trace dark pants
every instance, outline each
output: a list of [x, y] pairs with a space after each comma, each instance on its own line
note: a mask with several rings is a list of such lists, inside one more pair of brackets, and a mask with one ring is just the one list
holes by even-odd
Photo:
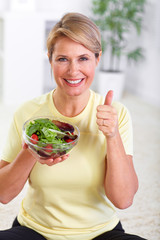
[[[12, 228], [5, 230], [0, 231], [0, 240], [46, 240], [44, 237], [35, 231], [29, 228], [22, 226], [18, 223], [17, 219], [14, 220]], [[96, 240], [147, 240], [138, 236], [127, 234], [124, 231], [120, 222], [119, 222], [117, 226], [112, 230], [101, 235], [93, 239]]]

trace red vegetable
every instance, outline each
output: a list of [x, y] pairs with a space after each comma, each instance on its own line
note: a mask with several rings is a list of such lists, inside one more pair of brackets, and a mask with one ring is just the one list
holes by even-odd
[[69, 131], [70, 133], [74, 132], [74, 128], [71, 124], [63, 122], [56, 120], [52, 120], [53, 123], [62, 131]]
[[51, 152], [53, 151], [53, 147], [52, 146], [48, 144], [45, 148], [45, 151], [50, 153]]
[[31, 140], [31, 143], [36, 144], [38, 141], [39, 140], [37, 135], [36, 134], [32, 134], [31, 138], [30, 142]]
[[65, 141], [68, 143], [73, 142], [73, 139], [67, 138]]

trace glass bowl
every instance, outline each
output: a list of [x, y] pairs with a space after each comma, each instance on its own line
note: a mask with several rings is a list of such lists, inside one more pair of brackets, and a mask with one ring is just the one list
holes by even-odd
[[70, 152], [77, 143], [79, 139], [80, 133], [78, 127], [68, 122], [56, 118], [52, 116], [48, 116], [50, 117], [40, 117], [32, 118], [28, 120], [24, 123], [22, 131], [23, 135], [23, 138], [25, 142], [28, 146], [31, 151], [31, 152], [36, 158], [47, 159], [51, 158], [54, 159], [62, 156]]

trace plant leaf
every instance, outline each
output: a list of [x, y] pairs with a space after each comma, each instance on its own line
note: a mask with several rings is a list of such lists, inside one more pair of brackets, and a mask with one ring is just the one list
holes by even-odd
[[132, 51], [127, 53], [127, 57], [129, 62], [134, 61], [134, 62], [138, 62], [139, 60], [143, 60], [144, 58], [144, 49], [140, 47], [136, 48], [136, 49]]

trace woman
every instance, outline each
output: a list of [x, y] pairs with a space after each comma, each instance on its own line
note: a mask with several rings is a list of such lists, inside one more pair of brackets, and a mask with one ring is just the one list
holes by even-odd
[[[113, 96], [113, 91], [108, 92], [105, 99], [98, 94], [90, 90], [94, 77], [96, 67], [100, 59], [101, 53], [100, 32], [94, 23], [82, 14], [70, 13], [64, 16], [55, 26], [49, 35], [47, 43], [49, 59], [57, 87], [52, 91], [24, 104], [16, 111], [10, 131], [7, 143], [3, 153], [0, 165], [0, 201], [5, 204], [12, 200], [22, 189], [28, 178], [29, 182], [28, 192], [22, 203], [20, 211], [11, 229], [0, 232], [0, 240], [30, 239], [37, 240], [45, 239], [52, 240], [60, 240], [67, 239], [72, 240], [107, 239], [143, 239], [137, 236], [126, 234], [123, 229], [115, 211], [115, 207], [125, 209], [131, 205], [138, 186], [138, 182], [132, 159], [132, 129], [130, 116], [127, 109], [121, 104], [117, 102], [112, 102]], [[41, 116], [47, 116], [52, 115], [77, 125], [80, 130], [80, 140], [70, 154], [56, 159], [36, 160], [26, 146], [22, 147], [22, 127], [24, 122], [32, 117]]]

